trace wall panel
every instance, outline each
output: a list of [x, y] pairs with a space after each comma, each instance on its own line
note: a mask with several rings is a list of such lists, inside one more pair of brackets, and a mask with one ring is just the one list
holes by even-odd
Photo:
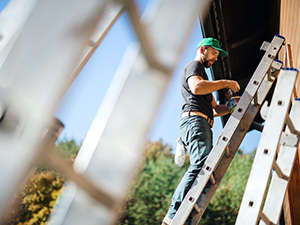
[[[300, 11], [300, 0], [281, 0], [280, 23], [280, 34], [286, 38], [286, 43], [291, 45], [291, 49], [293, 62], [293, 67], [300, 70]], [[296, 158], [294, 167], [291, 176], [287, 194], [284, 206], [284, 212], [291, 212], [289, 217], [286, 213], [285, 218], [286, 225], [296, 225], [300, 224], [300, 216], [299, 212], [300, 206], [300, 197], [299, 193], [300, 179], [300, 149], [298, 146], [298, 155]], [[297, 97], [300, 97], [300, 75], [298, 75], [296, 86]], [[285, 51], [281, 51], [280, 59], [285, 63]]]

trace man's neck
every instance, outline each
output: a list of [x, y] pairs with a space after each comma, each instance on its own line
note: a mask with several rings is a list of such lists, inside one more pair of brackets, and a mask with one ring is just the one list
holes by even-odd
[[194, 60], [197, 61], [199, 61], [202, 65], [203, 63], [201, 59], [201, 55], [199, 51], [198, 50]]

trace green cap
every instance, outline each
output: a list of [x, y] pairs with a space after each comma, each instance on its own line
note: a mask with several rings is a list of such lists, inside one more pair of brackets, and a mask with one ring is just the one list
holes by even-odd
[[202, 46], [211, 46], [211, 47], [220, 51], [219, 56], [221, 57], [225, 57], [227, 56], [227, 52], [220, 48], [220, 44], [218, 40], [210, 37], [211, 38], [205, 38], [201, 40], [197, 46], [197, 48], [201, 47]]

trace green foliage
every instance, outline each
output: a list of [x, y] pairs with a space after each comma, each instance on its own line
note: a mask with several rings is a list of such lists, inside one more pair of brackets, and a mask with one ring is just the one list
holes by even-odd
[[56, 145], [56, 150], [62, 155], [66, 158], [72, 158], [77, 155], [78, 152], [80, 147], [75, 141], [76, 140], [70, 139], [72, 140], [65, 140], [59, 141]]
[[14, 224], [22, 225], [23, 224], [45, 224], [46, 220], [50, 213], [53, 207], [62, 186], [63, 186], [64, 180], [53, 172], [45, 171], [40, 172], [42, 173], [35, 174], [32, 176], [22, 191], [20, 195], [21, 205], [20, 204], [21, 209], [17, 218], [15, 218]]
[[[168, 147], [163, 145], [161, 141], [148, 144], [146, 152], [146, 161], [136, 182], [133, 184], [131, 192], [128, 197], [123, 216], [120, 221], [119, 225], [157, 224], [160, 224], [169, 207], [174, 191], [188, 167], [189, 162], [186, 162], [183, 168], [178, 167], [174, 164], [172, 155], [170, 149], [166, 150]], [[235, 219], [237, 214], [252, 164], [254, 153], [250, 155], [244, 155], [239, 152], [235, 157], [231, 164], [202, 219], [201, 224], [206, 225], [216, 225], [214, 224], [229, 225], [234, 224]]]
[[170, 147], [163, 145], [161, 141], [148, 143], [146, 151], [146, 161], [142, 168], [137, 181], [133, 184], [131, 193], [129, 194], [125, 211], [121, 219], [120, 224], [127, 225], [154, 224], [160, 224], [169, 206], [172, 195], [182, 176], [187, 168], [180, 168], [174, 164]]
[[[15, 201], [5, 217], [1, 224], [10, 225], [39, 225], [45, 224], [48, 217], [52, 209], [64, 183], [64, 179], [60, 176], [53, 170], [41, 165], [34, 174], [28, 181], [21, 192], [17, 197]], [[65, 157], [67, 162], [72, 162], [79, 149], [79, 147], [74, 140], [66, 140], [58, 142], [56, 147], [56, 151], [60, 153]]]
[[226, 173], [222, 181], [210, 203], [202, 219], [201, 224], [209, 225], [213, 225], [217, 224], [222, 225], [229, 225], [234, 224], [240, 205], [247, 182], [248, 178], [251, 168], [254, 157], [254, 152], [249, 155], [244, 155], [240, 153], [236, 155]]
[[[173, 161], [174, 157], [172, 153], [172, 149], [160, 141], [147, 143], [144, 160], [144, 164], [141, 166], [139, 175], [132, 185], [131, 191], [128, 195], [122, 218], [121, 217], [119, 225], [160, 224], [167, 211], [171, 201], [171, 198], [178, 184], [189, 165], [188, 159], [185, 165], [181, 168], [175, 165]], [[31, 225], [45, 224], [64, 183], [64, 179], [51, 169], [44, 167], [40, 167], [27, 183], [21, 193], [17, 196], [16, 200], [6, 216], [3, 224], [8, 225]], [[244, 155], [239, 152], [235, 157], [231, 164], [202, 219], [201, 224], [206, 225], [218, 224], [225, 225], [230, 225], [234, 223], [238, 211], [254, 156], [254, 153], [250, 155]], [[65, 140], [57, 143], [56, 150], [60, 153], [71, 163], [80, 148], [74, 140]]]

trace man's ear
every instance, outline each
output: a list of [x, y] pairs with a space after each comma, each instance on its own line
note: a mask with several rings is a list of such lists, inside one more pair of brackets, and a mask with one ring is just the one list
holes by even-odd
[[203, 54], [204, 54], [205, 50], [206, 50], [204, 46], [201, 46], [200, 49], [200, 53]]

